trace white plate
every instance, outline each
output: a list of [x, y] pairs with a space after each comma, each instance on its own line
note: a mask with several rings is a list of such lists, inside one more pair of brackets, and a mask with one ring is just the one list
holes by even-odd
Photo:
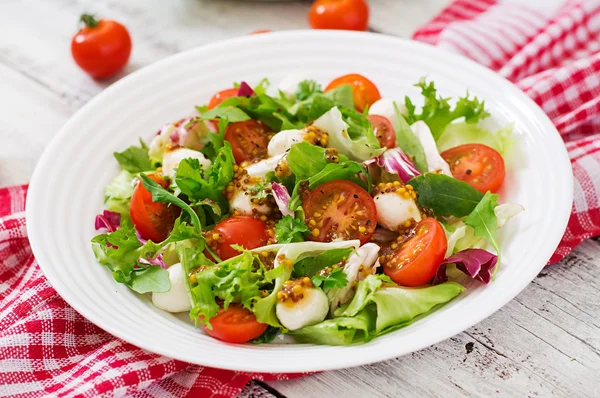
[[[518, 294], [541, 270], [557, 246], [566, 226], [572, 203], [572, 178], [570, 164], [563, 142], [547, 116], [521, 91], [489, 70], [466, 59], [423, 44], [376, 34], [346, 32], [298, 31], [243, 37], [206, 46], [173, 56], [130, 75], [106, 89], [75, 114], [49, 145], [38, 164], [31, 182], [27, 203], [27, 222], [32, 248], [46, 276], [62, 297], [84, 316], [105, 330], [142, 348], [187, 362], [227, 369], [268, 372], [293, 372], [335, 369], [371, 363], [403, 355], [451, 337], [486, 318]], [[183, 316], [177, 317], [161, 311], [151, 305], [148, 297], [136, 295], [125, 286], [115, 283], [108, 270], [96, 263], [89, 241], [94, 235], [94, 216], [103, 209], [103, 187], [119, 172], [112, 154], [136, 143], [139, 136], [149, 141], [162, 124], [194, 114], [194, 105], [206, 103], [212, 94], [240, 80], [256, 83], [266, 75], [274, 83], [293, 71], [325, 83], [336, 76], [352, 72], [362, 73], [374, 81], [384, 97], [401, 98], [406, 94], [417, 97], [419, 92], [411, 85], [424, 75], [432, 79], [445, 96], [464, 95], [466, 90], [483, 99], [498, 123], [515, 122], [520, 154], [508, 176], [501, 200], [521, 203], [527, 209], [501, 231], [503, 258], [497, 280], [488, 286], [476, 285], [441, 309], [403, 329], [375, 339], [367, 344], [347, 347], [277, 344], [263, 345], [234, 345], [223, 343], [202, 334]]]

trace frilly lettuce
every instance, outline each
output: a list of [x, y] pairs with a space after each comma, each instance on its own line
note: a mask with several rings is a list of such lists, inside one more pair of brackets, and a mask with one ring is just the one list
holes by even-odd
[[442, 152], [448, 149], [461, 145], [471, 143], [478, 143], [486, 145], [495, 149], [502, 155], [506, 157], [513, 147], [514, 143], [513, 128], [513, 124], [509, 124], [502, 128], [493, 132], [485, 128], [480, 124], [472, 124], [461, 122], [451, 124], [447, 127], [437, 141], [438, 149]]
[[104, 194], [104, 199], [105, 205], [109, 211], [117, 212], [126, 217], [129, 217], [130, 201], [133, 194], [134, 188], [133, 182], [136, 177], [136, 175], [124, 170], [123, 170], [105, 187]]

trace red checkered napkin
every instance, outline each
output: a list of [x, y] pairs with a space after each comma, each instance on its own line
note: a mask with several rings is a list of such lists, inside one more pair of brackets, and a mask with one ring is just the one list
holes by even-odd
[[255, 374], [222, 370], [192, 365], [148, 352], [116, 338], [89, 322], [68, 305], [48, 283], [32, 254], [28, 241], [24, 210], [27, 185], [0, 189], [0, 396], [21, 397], [93, 397], [102, 396], [153, 397], [160, 398], [190, 396], [195, 397], [233, 397], [252, 379], [269, 380], [297, 377], [301, 374]]
[[[550, 117], [565, 140], [572, 164], [574, 176], [574, 201], [571, 215], [565, 235], [550, 262], [556, 262], [564, 257], [583, 240], [600, 234], [600, 0], [533, 1], [489, 0], [456, 0], [436, 17], [414, 33], [412, 38], [460, 53], [492, 69], [516, 84], [535, 101]], [[532, 3], [537, 3], [538, 7], [534, 9]]]

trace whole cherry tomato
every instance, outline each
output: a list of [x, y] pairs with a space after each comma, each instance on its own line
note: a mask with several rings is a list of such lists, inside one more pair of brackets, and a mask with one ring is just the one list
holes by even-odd
[[83, 14], [80, 19], [86, 25], [76, 33], [71, 42], [71, 50], [73, 58], [79, 67], [93, 77], [99, 79], [109, 77], [122, 69], [127, 63], [130, 56], [132, 45], [130, 36], [126, 28], [121, 24], [112, 20], [98, 20], [93, 15]]
[[369, 11], [369, 6], [365, 0], [316, 0], [311, 7], [309, 13], [309, 22], [312, 28], [317, 29], [335, 29], [364, 31], [368, 29]]

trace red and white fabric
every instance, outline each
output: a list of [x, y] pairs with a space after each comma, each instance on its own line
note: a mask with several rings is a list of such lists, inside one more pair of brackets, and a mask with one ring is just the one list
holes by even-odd
[[549, 263], [556, 262], [564, 257], [583, 240], [600, 234], [600, 0], [570, 0], [559, 2], [555, 0], [535, 1], [457, 0], [432, 20], [414, 33], [413, 38], [466, 56], [494, 70], [517, 85], [526, 93], [549, 115], [565, 141], [572, 164], [574, 176], [574, 202], [566, 233]]
[[[226, 371], [192, 365], [147, 352], [108, 334], [85, 319], [67, 304], [48, 283], [32, 255], [28, 241], [24, 210], [27, 185], [0, 189], [0, 396], [23, 397], [85, 397], [108, 396], [154, 397], [233, 397], [252, 379], [270, 380], [296, 377], [301, 375], [271, 375]], [[571, 158], [575, 179], [573, 212], [563, 239], [551, 260], [555, 262], [562, 258], [584, 239], [600, 234], [600, 54], [599, 50], [600, 0], [567, 0], [550, 12], [546, 5], [557, 1], [535, 1], [542, 9], [516, 5], [514, 1], [474, 0], [457, 0], [414, 34], [415, 39], [461, 53], [495, 70], [518, 85], [546, 111], [563, 136]]]

